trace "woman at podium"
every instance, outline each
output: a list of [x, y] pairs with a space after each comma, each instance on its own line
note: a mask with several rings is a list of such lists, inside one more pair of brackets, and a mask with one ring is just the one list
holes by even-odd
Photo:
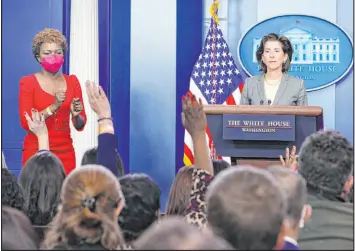
[[260, 70], [263, 74], [257, 76], [253, 76], [245, 80], [245, 84], [242, 92], [240, 105], [272, 105], [295, 106], [308, 106], [308, 101], [306, 91], [303, 80], [289, 75], [287, 73], [290, 67], [292, 58], [293, 50], [291, 42], [284, 36], [280, 36], [274, 33], [270, 33], [262, 38], [261, 42], [256, 52], [256, 57], [259, 64]]

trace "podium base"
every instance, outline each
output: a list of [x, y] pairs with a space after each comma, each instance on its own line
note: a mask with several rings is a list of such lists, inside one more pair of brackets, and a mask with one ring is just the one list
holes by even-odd
[[281, 163], [279, 159], [244, 159], [232, 157], [231, 159], [232, 165], [250, 165], [261, 168], [265, 168], [269, 166], [276, 165], [281, 165]]

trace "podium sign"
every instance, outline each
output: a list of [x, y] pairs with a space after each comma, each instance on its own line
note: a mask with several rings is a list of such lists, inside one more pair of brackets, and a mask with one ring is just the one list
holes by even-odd
[[307, 106], [281, 106], [265, 105], [255, 106], [251, 105], [247, 106], [217, 105], [204, 105], [204, 110], [207, 116], [207, 121], [216, 151], [219, 156], [226, 156], [235, 157], [241, 159], [278, 159], [280, 155], [284, 155], [286, 147], [292, 147], [294, 144], [298, 150], [306, 137], [315, 132], [323, 128], [323, 111], [321, 107]]
[[295, 115], [276, 115], [242, 114], [223, 114], [223, 140], [234, 140], [257, 141], [295, 141]]

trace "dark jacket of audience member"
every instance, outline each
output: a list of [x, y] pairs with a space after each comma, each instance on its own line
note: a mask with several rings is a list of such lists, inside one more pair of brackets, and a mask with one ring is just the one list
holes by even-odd
[[347, 141], [345, 137], [334, 131], [323, 131], [311, 135], [303, 142], [299, 155], [299, 172], [305, 179], [307, 183], [308, 193], [307, 201], [312, 207], [312, 217], [302, 230], [299, 237], [299, 242], [301, 249], [309, 250], [320, 249], [324, 250], [328, 249], [339, 250], [353, 249], [354, 241], [353, 237], [354, 225], [354, 221], [353, 204], [345, 202], [344, 197], [350, 190], [353, 184], [352, 171], [353, 173], [353, 148], [350, 142]]
[[26, 163], [21, 172], [19, 182], [24, 194], [25, 202], [24, 208], [26, 213], [33, 225], [44, 226], [50, 223], [56, 214], [60, 198], [60, 193], [63, 182], [65, 178], [65, 175], [62, 163], [55, 155], [48, 151], [49, 152], [44, 152], [38, 153], [30, 158]]
[[118, 222], [123, 233], [126, 242], [130, 243], [139, 237], [142, 232], [146, 230], [149, 226], [159, 218], [160, 212], [160, 190], [157, 184], [148, 176], [144, 174], [130, 174], [122, 176], [119, 180], [126, 204], [118, 218]]
[[2, 231], [1, 240], [1, 250], [34, 250], [38, 249], [40, 241], [27, 216], [22, 212], [14, 208], [12, 208], [2, 205], [1, 222], [2, 226], [1, 231]]
[[22, 190], [18, 183], [18, 182], [15, 176], [7, 169], [2, 168], [1, 171], [1, 201], [2, 205], [9, 206], [9, 207], [17, 209], [21, 211], [24, 211], [24, 199]]

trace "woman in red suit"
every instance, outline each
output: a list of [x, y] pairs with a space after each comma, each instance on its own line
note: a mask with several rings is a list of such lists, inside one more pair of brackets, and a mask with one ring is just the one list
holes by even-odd
[[28, 159], [38, 151], [38, 142], [37, 138], [29, 129], [25, 116], [26, 113], [30, 115], [32, 109], [37, 110], [44, 115], [48, 129], [49, 143], [50, 150], [59, 157], [63, 164], [67, 176], [75, 167], [76, 163], [75, 154], [70, 133], [70, 119], [75, 129], [79, 131], [83, 130], [86, 123], [86, 116], [83, 104], [82, 92], [79, 81], [75, 75], [67, 75], [63, 74], [59, 71], [64, 62], [64, 55], [67, 50], [67, 41], [60, 31], [53, 29], [44, 29], [35, 36], [32, 45], [32, 51], [35, 58], [42, 66], [41, 71], [32, 75], [23, 77], [20, 81], [19, 104], [21, 126], [28, 132], [24, 140], [22, 164], [22, 167]]

